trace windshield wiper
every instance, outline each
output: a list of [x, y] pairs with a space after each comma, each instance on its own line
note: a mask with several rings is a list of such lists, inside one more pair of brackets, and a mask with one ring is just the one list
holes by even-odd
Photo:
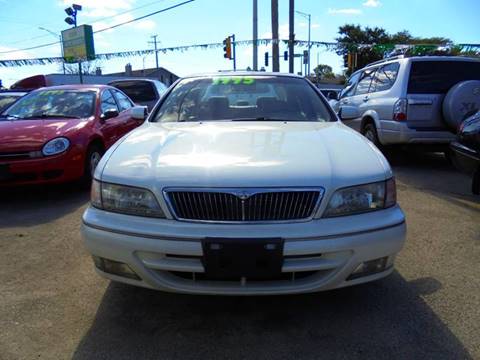
[[255, 118], [240, 118], [228, 119], [231, 121], [278, 121], [285, 122], [290, 120], [284, 119], [275, 118], [265, 117], [257, 117]]

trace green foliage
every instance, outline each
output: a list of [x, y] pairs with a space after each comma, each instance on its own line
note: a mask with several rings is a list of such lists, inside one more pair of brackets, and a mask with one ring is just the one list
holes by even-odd
[[319, 64], [318, 66], [313, 69], [315, 70], [313, 70], [316, 77], [320, 79], [331, 79], [335, 78], [335, 75], [331, 66], [324, 64]]
[[[450, 39], [442, 37], [433, 37], [429, 38], [417, 37], [412, 36], [409, 31], [405, 30], [400, 31], [394, 34], [389, 34], [385, 29], [377, 27], [372, 28], [368, 27], [363, 28], [359, 25], [347, 24], [339, 27], [338, 32], [340, 36], [335, 39], [340, 43], [337, 48], [337, 54], [343, 56], [345, 64], [347, 63], [346, 55], [350, 52], [357, 52], [357, 58], [356, 69], [361, 68], [375, 61], [381, 60], [386, 52], [391, 52], [396, 44], [407, 45], [425, 45], [417, 47], [415, 51], [418, 52], [433, 50], [427, 46], [432, 44], [439, 45], [451, 45], [452, 43]], [[372, 47], [358, 48], [357, 44], [364, 44], [377, 45]]]

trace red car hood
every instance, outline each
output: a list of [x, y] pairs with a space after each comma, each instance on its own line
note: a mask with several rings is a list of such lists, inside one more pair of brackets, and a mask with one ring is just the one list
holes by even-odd
[[83, 127], [86, 121], [82, 119], [30, 119], [28, 120], [0, 120], [0, 153], [20, 151], [27, 151], [40, 150], [47, 141], [59, 136], [65, 136], [70, 132]]

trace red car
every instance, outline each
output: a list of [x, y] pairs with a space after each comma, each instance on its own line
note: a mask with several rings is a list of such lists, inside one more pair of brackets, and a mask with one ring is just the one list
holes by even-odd
[[43, 88], [33, 91], [19, 100], [0, 114], [0, 185], [8, 185], [56, 183], [80, 179], [88, 184], [103, 153], [124, 135], [144, 122], [146, 115], [146, 108], [136, 106], [124, 93], [110, 86], [96, 85], [67, 85]]

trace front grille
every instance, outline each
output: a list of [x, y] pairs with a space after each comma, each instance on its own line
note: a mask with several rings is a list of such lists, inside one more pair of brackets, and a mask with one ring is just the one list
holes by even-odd
[[238, 222], [279, 221], [298, 220], [310, 218], [321, 198], [323, 191], [319, 189], [281, 190], [229, 190], [221, 191], [211, 190], [207, 191], [187, 190], [167, 190], [166, 194], [172, 209], [176, 217], [183, 220], [207, 221]]

